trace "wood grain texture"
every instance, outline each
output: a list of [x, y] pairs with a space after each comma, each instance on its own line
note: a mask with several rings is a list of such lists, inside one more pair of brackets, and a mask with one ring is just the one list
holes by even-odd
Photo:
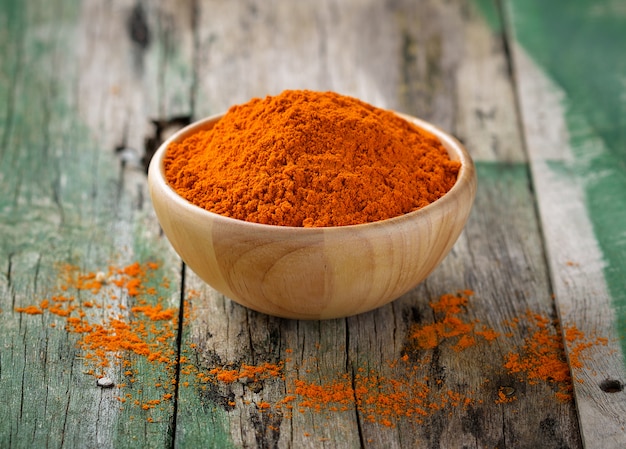
[[[106, 271], [110, 265], [122, 266], [133, 261], [153, 260], [162, 263], [162, 274], [170, 278], [172, 290], [160, 289], [159, 293], [178, 302], [179, 263], [161, 236], [148, 204], [144, 171], [140, 161], [144, 138], [150, 129], [149, 116], [174, 107], [176, 96], [160, 95], [149, 80], [165, 74], [173, 80], [175, 71], [140, 68], [140, 61], [158, 63], [158, 57], [146, 56], [132, 36], [132, 28], [143, 21], [161, 23], [155, 11], [146, 10], [131, 24], [135, 4], [118, 2], [105, 8], [98, 2], [55, 1], [51, 2], [2, 2], [2, 54], [0, 135], [2, 135], [0, 187], [0, 258], [3, 269], [0, 277], [1, 319], [0, 387], [2, 391], [0, 438], [1, 447], [166, 447], [173, 414], [173, 401], [153, 411], [154, 424], [147, 423], [148, 412], [138, 407], [121, 407], [116, 388], [107, 390], [97, 387], [95, 377], [86, 374], [81, 351], [75, 346], [79, 336], [65, 333], [63, 318], [52, 315], [29, 315], [12, 312], [14, 308], [35, 304], [55, 293], [59, 288], [58, 264], [70, 263], [85, 271]], [[133, 362], [144, 383], [127, 389], [141, 402], [161, 398], [161, 392], [153, 386], [159, 378], [167, 379], [173, 374], [124, 353], [120, 355]], [[105, 373], [117, 383], [129, 382], [122, 367], [114, 366]], [[122, 294], [114, 307], [130, 307], [135, 303], [132, 297]], [[163, 48], [159, 34], [152, 36], [151, 49]], [[70, 292], [82, 302], [90, 299], [89, 292]], [[161, 96], [162, 107], [146, 105]]]
[[[589, 335], [598, 335], [609, 340], [607, 345], [597, 347], [582, 366], [573, 368], [573, 375], [581, 381], [574, 384], [582, 434], [586, 448], [623, 448], [626, 410], [625, 391], [625, 367], [618, 328], [624, 325], [616, 321], [617, 315], [603, 270], [607, 263], [594, 233], [593, 224], [584, 200], [585, 196], [583, 176], [603, 176], [599, 174], [585, 174], [574, 168], [578, 164], [572, 150], [573, 142], [565, 118], [566, 93], [553, 82], [520, 45], [513, 46], [521, 110], [533, 176], [546, 244], [551, 277], [561, 320], [566, 325], [575, 325], [577, 329]], [[590, 152], [606, 151], [598, 141], [593, 142], [593, 132], [585, 140]], [[567, 348], [571, 355], [576, 346], [569, 344]], [[622, 192], [612, 192], [621, 198]]]

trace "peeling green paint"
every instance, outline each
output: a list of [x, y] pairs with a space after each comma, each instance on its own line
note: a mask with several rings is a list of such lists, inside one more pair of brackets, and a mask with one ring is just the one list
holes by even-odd
[[[605, 261], [604, 275], [615, 311], [623, 352], [626, 353], [626, 97], [626, 59], [623, 54], [626, 43], [626, 3], [619, 0], [508, 0], [506, 9], [519, 43], [565, 94], [563, 105], [574, 161], [565, 168], [562, 163], [550, 163], [556, 174], [565, 171], [577, 178], [584, 191], [586, 208]], [[475, 0], [476, 5], [485, 14], [487, 23], [493, 23], [489, 0]]]
[[[119, 193], [120, 164], [111, 150], [105, 149], [79, 115], [76, 87], [80, 77], [78, 54], [74, 53], [81, 6], [80, 0], [58, 0], [31, 2], [0, 0], [0, 181], [0, 330], [0, 389], [3, 393], [0, 403], [0, 447], [60, 447], [64, 445], [75, 447], [170, 447], [174, 441], [174, 405], [168, 401], [150, 412], [155, 422], [147, 423], [145, 411], [129, 405], [118, 411], [121, 404], [95, 387], [94, 377], [84, 374], [76, 336], [50, 326], [56, 318], [47, 316], [23, 316], [12, 311], [14, 307], [36, 304], [58, 285], [56, 263], [71, 263], [86, 271], [106, 271], [109, 265], [121, 265], [131, 261], [157, 261], [163, 263], [158, 273], [172, 280], [169, 288], [155, 281], [156, 296], [170, 298], [177, 307], [180, 286], [176, 279], [180, 266], [177, 258], [167, 258], [166, 241], [145, 235], [145, 216], [132, 204], [129, 195]], [[155, 387], [156, 379], [165, 383], [172, 374], [139, 359], [133, 366], [139, 374], [133, 396], [148, 400], [161, 397], [162, 392]], [[220, 413], [206, 412], [208, 427], [212, 421], [220, 424], [203, 430], [220, 443], [228, 441], [229, 435]]]
[[498, 33], [502, 31], [502, 24], [500, 16], [500, 11], [499, 0], [474, 0], [474, 3], [478, 10], [486, 21], [490, 29], [494, 32]]

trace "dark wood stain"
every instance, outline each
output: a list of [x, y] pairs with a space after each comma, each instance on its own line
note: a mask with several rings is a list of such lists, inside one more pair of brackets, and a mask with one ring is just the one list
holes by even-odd
[[141, 4], [137, 3], [128, 16], [127, 27], [129, 38], [143, 50], [147, 49], [151, 41], [151, 33], [149, 28], [144, 10]]

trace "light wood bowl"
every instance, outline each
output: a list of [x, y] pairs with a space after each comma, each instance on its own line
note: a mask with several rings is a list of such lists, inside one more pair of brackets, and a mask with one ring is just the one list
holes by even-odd
[[222, 115], [206, 118], [186, 127], [164, 142], [153, 157], [149, 169], [149, 186], [156, 214], [166, 236], [185, 263], [210, 286], [240, 304], [263, 313], [287, 318], [306, 319], [323, 319], [349, 316], [377, 308], [401, 296], [426, 278], [449, 252], [464, 227], [474, 200], [476, 185], [475, 169], [470, 156], [457, 140], [430, 124], [413, 117], [397, 114], [416, 125], [437, 136], [448, 151], [451, 158], [462, 163], [456, 184], [446, 195], [422, 209], [394, 218], [372, 223], [339, 227], [311, 228], [286, 227], [258, 224], [226, 217], [204, 210], [179, 196], [168, 184], [164, 176], [163, 159], [170, 142], [181, 140], [199, 130], [212, 128]]

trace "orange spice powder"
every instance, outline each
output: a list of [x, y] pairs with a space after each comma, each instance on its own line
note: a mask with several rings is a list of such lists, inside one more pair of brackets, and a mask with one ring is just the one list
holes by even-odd
[[42, 310], [36, 306], [29, 306], [25, 307], [17, 307], [14, 309], [16, 312], [23, 313], [31, 315], [36, 315], [43, 314]]
[[583, 368], [583, 361], [586, 357], [585, 349], [586, 350], [596, 346], [608, 346], [608, 339], [594, 335], [587, 337], [583, 332], [579, 330], [573, 324], [565, 327], [565, 341], [568, 346], [568, 352], [570, 365], [574, 368]]
[[[467, 407], [477, 402], [471, 391], [462, 392], [446, 387], [443, 380], [418, 375], [420, 368], [409, 354], [445, 345], [459, 353], [479, 344], [494, 342], [522, 328], [530, 332], [521, 348], [506, 355], [502, 369], [528, 383], [544, 382], [554, 386], [556, 399], [567, 401], [572, 398], [572, 379], [564, 353], [563, 340], [568, 344], [571, 367], [576, 368], [583, 366], [586, 351], [596, 345], [607, 345], [606, 339], [594, 336], [588, 337], [574, 326], [566, 326], [563, 336], [557, 322], [532, 311], [501, 324], [512, 331], [502, 334], [476, 320], [468, 319], [467, 314], [473, 292], [469, 290], [443, 295], [429, 304], [435, 316], [434, 323], [414, 325], [407, 335], [406, 351], [401, 357], [387, 362], [392, 374], [358, 368], [355, 374], [313, 381], [304, 376], [294, 379], [294, 366], [290, 357], [275, 363], [264, 362], [256, 365], [242, 363], [201, 369], [185, 356], [178, 357], [174, 349], [178, 312], [177, 308], [165, 308], [161, 298], [150, 304], [146, 299], [153, 293], [147, 283], [159, 265], [134, 263], [123, 267], [110, 267], [105, 275], [81, 272], [78, 268], [68, 265], [61, 266], [59, 292], [42, 299], [39, 304], [15, 309], [18, 313], [55, 316], [65, 322], [65, 331], [79, 335], [77, 343], [91, 374], [98, 377], [113, 365], [121, 366], [131, 385], [136, 381], [129, 355], [148, 362], [162, 364], [171, 374], [179, 363], [181, 379], [180, 389], [191, 385], [199, 387], [208, 382], [225, 386], [238, 382], [247, 383], [281, 381], [290, 386], [283, 397], [274, 402], [256, 401], [257, 408], [264, 413], [280, 409], [287, 417], [294, 408], [303, 413], [338, 413], [357, 410], [367, 421], [375, 422], [385, 427], [395, 427], [399, 421], [419, 423], [432, 413], [452, 407]], [[160, 398], [130, 401], [133, 395], [119, 396], [119, 403], [133, 404], [148, 412], [165, 401], [172, 400], [176, 380], [172, 374], [168, 380], [153, 385], [164, 390]], [[116, 302], [120, 292], [124, 292], [137, 303], [124, 312], [119, 306], [102, 319], [102, 311]], [[495, 403], [505, 405], [518, 399], [500, 387], [494, 398]], [[81, 301], [73, 292], [88, 291], [92, 296]], [[186, 320], [192, 316], [190, 304], [186, 302]], [[184, 351], [194, 351], [198, 348], [192, 343]], [[237, 401], [229, 400], [229, 407], [236, 407]], [[285, 354], [292, 356], [293, 349], [286, 349]], [[419, 365], [427, 363], [423, 357]]]
[[476, 345], [478, 336], [488, 342], [495, 340], [500, 335], [496, 331], [483, 325], [480, 329], [476, 329], [476, 323], [465, 319], [463, 315], [467, 307], [469, 297], [473, 295], [472, 290], [466, 290], [453, 294], [444, 294], [437, 300], [430, 303], [430, 307], [440, 317], [434, 323], [425, 325], [414, 325], [409, 334], [409, 343], [415, 349], [432, 349], [446, 340], [454, 340], [453, 350], [460, 351]]
[[436, 137], [410, 123], [392, 112], [380, 109], [353, 98], [330, 92], [317, 92], [305, 90], [287, 90], [278, 95], [253, 99], [245, 104], [234, 106], [219, 120], [213, 129], [199, 131], [169, 146], [163, 162], [167, 181], [183, 198], [207, 210], [230, 217], [264, 224], [305, 227], [340, 226], [365, 223], [399, 216], [421, 208], [440, 198], [456, 183], [460, 162], [450, 160], [448, 153]]
[[[434, 323], [414, 325], [408, 334], [407, 353], [387, 363], [392, 374], [359, 368], [355, 374], [313, 381], [307, 380], [307, 376], [294, 378], [293, 366], [288, 362], [260, 365], [254, 370], [247, 364], [239, 368], [213, 368], [206, 374], [201, 370], [196, 372], [197, 382], [212, 382], [226, 386], [243, 379], [271, 381], [279, 380], [291, 385], [284, 397], [272, 404], [272, 408], [280, 410], [287, 418], [292, 411], [332, 414], [357, 410], [365, 420], [377, 423], [384, 427], [394, 427], [401, 421], [419, 424], [433, 413], [457, 407], [469, 407], [479, 402], [472, 391], [461, 392], [454, 388], [446, 388], [445, 381], [418, 374], [427, 359], [422, 359], [417, 366], [411, 359], [409, 352], [426, 351], [443, 344], [459, 352], [477, 345], [512, 336], [508, 333], [503, 334], [478, 321], [466, 318], [472, 291], [466, 290], [456, 293], [443, 295], [429, 304], [436, 318]], [[528, 329], [530, 333], [520, 351], [508, 354], [500, 368], [528, 383], [544, 382], [556, 386], [555, 399], [563, 401], [571, 400], [572, 382], [564, 356], [562, 339], [557, 324], [540, 314], [528, 312], [524, 316], [516, 317], [501, 324], [513, 331], [521, 328]], [[585, 350], [594, 345], [603, 343], [602, 338], [590, 340], [570, 325], [566, 330], [566, 339], [579, 353], [574, 360], [581, 360]], [[505, 406], [518, 400], [512, 389], [500, 386], [494, 394], [494, 402]], [[284, 352], [290, 356], [294, 351], [289, 349]], [[230, 401], [230, 406], [236, 406], [237, 401]], [[254, 373], [263, 373], [262, 378]], [[264, 410], [269, 408], [264, 402]]]
[[[110, 266], [107, 270], [98, 272], [82, 272], [76, 265], [58, 264], [58, 291], [41, 300], [38, 306], [16, 307], [15, 312], [27, 314], [47, 314], [64, 320], [66, 332], [79, 335], [76, 345], [82, 350], [82, 357], [87, 367], [86, 373], [100, 378], [113, 366], [129, 366], [129, 356], [137, 357], [152, 363], [161, 363], [172, 378], [177, 363], [174, 342], [176, 337], [177, 317], [177, 308], [164, 308], [162, 298], [153, 298], [156, 304], [147, 301], [157, 291], [149, 287], [159, 266], [156, 262], [143, 263], [135, 262], [121, 267]], [[145, 409], [151, 409], [162, 401], [172, 399], [172, 393], [164, 393], [161, 398], [137, 403]], [[126, 307], [116, 301], [122, 291], [137, 304], [124, 314]], [[123, 374], [130, 378], [130, 383], [134, 383], [133, 372], [127, 369]], [[82, 301], [76, 298], [84, 297], [86, 292], [92, 295]], [[123, 388], [125, 383], [118, 383], [117, 388]], [[122, 404], [129, 396], [119, 399]], [[56, 322], [51, 322], [50, 327], [56, 327]], [[167, 390], [167, 386], [163, 385], [162, 389]], [[108, 311], [103, 315], [102, 310]]]
[[561, 400], [570, 400], [573, 389], [569, 366], [565, 357], [563, 340], [557, 323], [544, 316], [528, 311], [526, 317], [532, 332], [525, 340], [524, 344], [519, 352], [512, 352], [507, 355], [504, 365], [510, 374], [524, 374], [523, 379], [532, 384], [540, 381], [554, 384], [557, 388], [557, 397]]

